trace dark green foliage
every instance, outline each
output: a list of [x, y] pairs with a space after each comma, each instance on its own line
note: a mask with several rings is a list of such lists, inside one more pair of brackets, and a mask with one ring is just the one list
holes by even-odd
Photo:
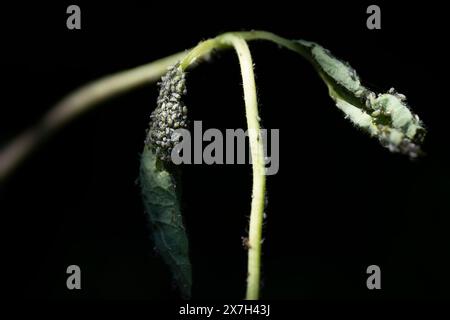
[[179, 199], [174, 177], [166, 168], [166, 164], [157, 157], [155, 152], [146, 146], [141, 156], [140, 175], [140, 182], [145, 209], [150, 220], [152, 236], [157, 250], [163, 259], [170, 268], [171, 272], [183, 298], [190, 299], [192, 278], [191, 273], [191, 266], [188, 253], [188, 241], [181, 215]]

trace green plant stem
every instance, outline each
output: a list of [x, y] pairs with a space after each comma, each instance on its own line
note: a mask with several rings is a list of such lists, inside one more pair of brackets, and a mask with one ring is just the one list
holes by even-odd
[[260, 293], [261, 253], [262, 227], [263, 222], [265, 195], [265, 185], [266, 181], [265, 174], [264, 151], [260, 131], [258, 110], [252, 58], [246, 41], [255, 40], [268, 40], [297, 53], [310, 60], [308, 52], [302, 44], [283, 38], [271, 33], [262, 31], [253, 31], [249, 32], [231, 32], [220, 35], [215, 38], [202, 42], [189, 52], [180, 63], [181, 68], [186, 69], [193, 63], [203, 56], [209, 55], [213, 50], [223, 49], [233, 47], [237, 53], [239, 60], [243, 82], [245, 107], [252, 160], [253, 181], [248, 243], [248, 265], [246, 299], [251, 300], [258, 300]]
[[246, 299], [255, 300], [259, 298], [261, 259], [261, 244], [265, 194], [265, 185], [266, 181], [263, 142], [260, 131], [258, 108], [252, 58], [246, 41], [238, 35], [229, 34], [228, 36], [223, 38], [222, 41], [232, 43], [239, 59], [242, 77], [244, 93], [244, 97], [249, 138], [252, 161], [253, 180], [251, 210], [249, 226], [248, 255], [248, 269]]
[[264, 40], [272, 42], [297, 53], [301, 55], [309, 61], [311, 61], [310, 54], [305, 46], [298, 42], [287, 39], [265, 31], [250, 31], [246, 32], [230, 32], [222, 34], [214, 38], [201, 42], [195, 47], [181, 60], [180, 65], [183, 70], [185, 70], [189, 67], [197, 62], [201, 58], [209, 54], [214, 50], [228, 49], [234, 46], [228, 39], [231, 37], [238, 37], [246, 41], [260, 40]]
[[[261, 259], [261, 246], [265, 193], [265, 168], [263, 143], [260, 132], [258, 108], [252, 58], [248, 46], [241, 33], [226, 33], [215, 38], [202, 42], [188, 53], [180, 63], [181, 69], [187, 69], [191, 64], [196, 62], [202, 56], [207, 55], [213, 50], [224, 48], [233, 47], [238, 55], [243, 83], [245, 107], [252, 161], [253, 180], [248, 243], [248, 269], [246, 299], [251, 300], [255, 300], [259, 298]], [[248, 33], [249, 38], [258, 36], [252, 33]]]

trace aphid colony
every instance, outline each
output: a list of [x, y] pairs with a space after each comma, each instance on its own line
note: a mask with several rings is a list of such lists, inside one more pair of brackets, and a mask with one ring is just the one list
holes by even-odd
[[169, 160], [173, 147], [180, 141], [180, 136], [174, 132], [177, 129], [187, 127], [187, 108], [184, 104], [181, 98], [186, 94], [185, 78], [185, 74], [178, 64], [168, 67], [167, 73], [163, 76], [158, 84], [160, 88], [159, 95], [157, 101], [157, 106], [150, 116], [150, 121], [145, 142], [157, 155], [162, 160]]
[[400, 152], [404, 154], [408, 154], [411, 158], [415, 158], [421, 154], [420, 145], [424, 138], [425, 132], [422, 122], [417, 115], [411, 112], [406, 102], [406, 96], [397, 92], [393, 87], [385, 94], [377, 94], [370, 92], [366, 97], [366, 104], [370, 111], [374, 110], [370, 115], [379, 132], [379, 141], [392, 152]]
[[330, 94], [334, 99], [336, 104], [354, 124], [366, 131], [371, 135], [378, 138], [381, 144], [393, 152], [398, 152], [409, 155], [411, 158], [415, 158], [421, 154], [420, 145], [424, 139], [425, 131], [422, 122], [417, 115], [411, 112], [407, 104], [405, 95], [398, 93], [392, 88], [386, 93], [378, 94], [363, 86], [355, 70], [347, 63], [336, 58], [326, 49], [315, 43], [303, 41], [298, 42], [309, 49], [314, 66], [318, 69], [329, 88]]

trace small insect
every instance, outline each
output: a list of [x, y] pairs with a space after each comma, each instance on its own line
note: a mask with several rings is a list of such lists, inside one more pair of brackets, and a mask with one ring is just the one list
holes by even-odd
[[251, 248], [249, 240], [249, 238], [247, 237], [242, 236], [241, 238], [242, 242], [242, 245], [244, 249], [249, 250]]
[[371, 116], [376, 117], [377, 117], [381, 114], [381, 110], [379, 109], [375, 111], [371, 114]]
[[406, 96], [402, 94], [398, 93], [395, 95], [402, 101], [406, 101]]

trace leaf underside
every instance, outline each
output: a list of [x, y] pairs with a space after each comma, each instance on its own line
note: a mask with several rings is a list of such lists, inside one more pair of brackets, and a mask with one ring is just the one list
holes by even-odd
[[170, 269], [175, 282], [183, 298], [189, 299], [191, 295], [192, 275], [188, 251], [188, 241], [186, 232], [183, 223], [180, 208], [180, 204], [173, 174], [168, 171], [163, 161], [157, 158], [156, 153], [146, 146], [141, 156], [140, 177], [140, 182], [144, 206], [149, 220], [153, 239], [156, 249]]

